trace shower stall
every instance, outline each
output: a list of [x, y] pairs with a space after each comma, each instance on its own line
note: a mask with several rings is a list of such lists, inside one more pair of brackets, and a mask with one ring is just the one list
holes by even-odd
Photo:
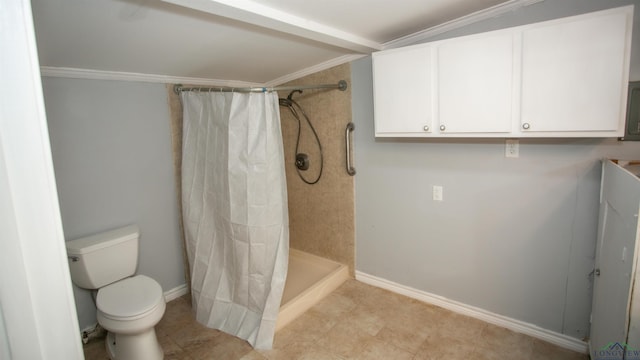
[[[275, 327], [276, 331], [285, 326], [328, 294], [353, 275], [354, 255], [353, 202], [353, 174], [345, 164], [349, 159], [349, 149], [344, 147], [349, 138], [348, 132], [345, 139], [345, 130], [351, 119], [350, 92], [346, 88], [346, 83], [340, 83], [335, 87], [348, 91], [314, 90], [292, 84], [281, 92], [281, 120], [288, 199], [290, 244], [287, 275]], [[169, 98], [171, 104], [175, 167], [179, 186], [181, 177], [180, 173], [182, 129], [181, 103], [171, 88]], [[344, 65], [298, 80], [301, 84], [320, 83], [349, 77], [349, 65]], [[295, 111], [286, 111], [286, 98], [298, 105]], [[306, 164], [300, 164], [300, 153], [306, 156]], [[293, 93], [296, 99], [290, 99]]]

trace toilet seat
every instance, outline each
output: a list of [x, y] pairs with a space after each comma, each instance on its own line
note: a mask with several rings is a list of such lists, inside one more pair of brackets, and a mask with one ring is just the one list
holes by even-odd
[[105, 317], [115, 320], [129, 321], [142, 318], [154, 312], [160, 305], [164, 305], [164, 299], [162, 289], [156, 281], [144, 275], [137, 275], [111, 284], [99, 289], [96, 300], [96, 304], [99, 311]]
[[99, 324], [108, 331], [118, 334], [132, 335], [153, 331], [154, 326], [161, 320], [166, 308], [164, 297], [160, 285], [154, 280], [143, 275], [139, 275], [122, 280], [106, 286], [100, 289], [96, 298], [97, 312], [96, 316]]

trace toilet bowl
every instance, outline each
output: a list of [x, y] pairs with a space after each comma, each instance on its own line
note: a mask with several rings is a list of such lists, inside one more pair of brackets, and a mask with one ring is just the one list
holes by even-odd
[[161, 320], [166, 307], [161, 287], [156, 281], [143, 275], [139, 275], [122, 280], [99, 289], [96, 299], [98, 323], [109, 332], [106, 341], [106, 346], [109, 356], [113, 359], [119, 360], [138, 359], [142, 360], [146, 359], [153, 360], [163, 358], [163, 352], [157, 340], [154, 327]]
[[158, 342], [154, 327], [161, 320], [166, 308], [162, 287], [153, 279], [144, 275], [134, 275], [137, 264], [139, 230], [137, 226], [133, 225], [82, 238], [69, 241], [66, 244], [72, 281], [81, 288], [97, 290], [96, 302], [98, 323], [108, 331], [106, 346], [109, 357], [113, 360], [163, 360], [163, 351]]

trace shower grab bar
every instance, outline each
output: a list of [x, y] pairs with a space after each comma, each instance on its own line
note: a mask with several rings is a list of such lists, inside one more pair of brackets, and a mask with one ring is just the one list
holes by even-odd
[[353, 153], [351, 137], [355, 128], [354, 122], [349, 122], [346, 127], [345, 133], [346, 153], [346, 170], [348, 175], [353, 176], [357, 173], [353, 165], [352, 157]]

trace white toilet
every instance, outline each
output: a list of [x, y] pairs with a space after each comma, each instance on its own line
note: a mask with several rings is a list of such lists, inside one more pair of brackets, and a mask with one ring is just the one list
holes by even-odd
[[163, 352], [157, 340], [154, 327], [162, 318], [166, 306], [161, 286], [155, 280], [143, 275], [133, 276], [137, 266], [139, 229], [135, 224], [125, 227], [66, 242], [72, 280], [77, 286], [87, 289], [98, 289], [96, 299], [98, 323], [108, 331], [106, 342], [107, 351], [112, 360], [156, 360], [163, 359]]

